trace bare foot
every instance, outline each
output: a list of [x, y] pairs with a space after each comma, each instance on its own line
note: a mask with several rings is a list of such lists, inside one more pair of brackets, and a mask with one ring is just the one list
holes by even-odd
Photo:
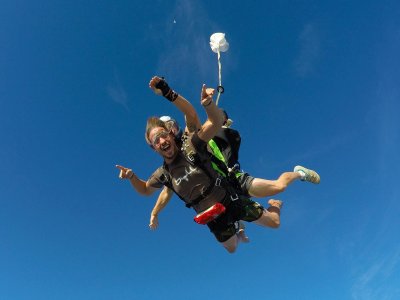
[[243, 222], [241, 221], [239, 221], [239, 230], [237, 231], [237, 235], [239, 242], [248, 243], [251, 241], [249, 239], [245, 232], [245, 226]]
[[283, 204], [283, 202], [279, 200], [271, 199], [268, 202], [268, 203], [271, 207], [275, 207], [279, 209], [280, 210]]

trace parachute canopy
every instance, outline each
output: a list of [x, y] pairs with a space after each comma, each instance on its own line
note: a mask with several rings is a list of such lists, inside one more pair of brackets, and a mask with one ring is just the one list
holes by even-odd
[[224, 33], [215, 33], [210, 36], [210, 44], [212, 51], [216, 53], [221, 52], [226, 52], [229, 48], [229, 43], [226, 41]]

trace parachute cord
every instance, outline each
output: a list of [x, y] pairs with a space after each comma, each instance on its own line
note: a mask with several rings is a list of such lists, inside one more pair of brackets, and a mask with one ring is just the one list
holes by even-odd
[[[222, 70], [220, 58], [220, 51], [218, 47], [217, 52], [218, 61], [219, 77], [219, 87], [222, 87], [222, 79], [221, 72]], [[216, 101], [216, 105], [218, 106], [219, 99], [221, 94], [222, 93], [220, 88], [218, 88], [218, 93]]]

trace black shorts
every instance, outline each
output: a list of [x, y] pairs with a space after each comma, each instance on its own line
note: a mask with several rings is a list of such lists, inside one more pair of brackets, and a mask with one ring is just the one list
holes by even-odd
[[263, 206], [256, 202], [246, 197], [240, 196], [238, 200], [232, 201], [228, 206], [227, 204], [225, 213], [221, 215], [216, 219], [208, 223], [207, 225], [215, 236], [219, 242], [224, 242], [236, 234], [235, 222], [241, 220], [245, 221], [250, 222], [254, 221], [260, 218], [264, 210]]
[[240, 174], [236, 177], [240, 187], [241, 191], [245, 196], [250, 197], [249, 192], [248, 192], [252, 183], [254, 179], [255, 178], [251, 176], [247, 173], [238, 173]]

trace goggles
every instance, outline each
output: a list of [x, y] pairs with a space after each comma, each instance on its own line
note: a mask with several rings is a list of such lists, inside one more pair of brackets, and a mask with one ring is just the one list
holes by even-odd
[[176, 130], [174, 131], [179, 132], [180, 129], [178, 124], [176, 120], [175, 120], [169, 116], [163, 116], [159, 118], [161, 119], [159, 120], [163, 121], [169, 130]]
[[162, 130], [161, 131], [154, 135], [151, 141], [151, 145], [155, 146], [159, 144], [161, 138], [165, 139], [170, 135], [170, 131]]

